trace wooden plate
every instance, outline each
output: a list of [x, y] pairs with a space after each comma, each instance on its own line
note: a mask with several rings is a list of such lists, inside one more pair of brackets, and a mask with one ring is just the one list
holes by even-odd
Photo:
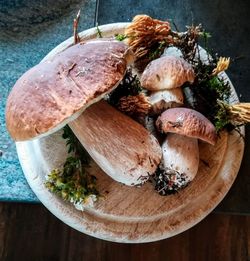
[[[90, 170], [98, 179], [98, 187], [104, 198], [93, 207], [89, 207], [83, 212], [77, 210], [70, 204], [50, 193], [44, 186], [45, 177], [52, 169], [61, 167], [67, 155], [65, 142], [61, 137], [61, 131], [50, 136], [33, 141], [16, 143], [19, 158], [28, 183], [42, 203], [57, 217], [70, 226], [86, 234], [99, 238], [117, 242], [149, 242], [171, 237], [191, 227], [200, 221], [214, 209], [227, 193], [235, 179], [239, 169], [243, 154], [244, 144], [238, 133], [223, 133], [215, 146], [200, 143], [200, 159], [199, 171], [193, 182], [186, 188], [176, 194], [164, 197], [160, 196], [154, 191], [153, 186], [149, 183], [140, 188], [128, 187], [112, 180], [94, 164]], [[123, 33], [126, 23], [119, 23], [100, 26], [103, 35], [108, 37], [118, 33]], [[44, 59], [49, 59], [72, 44], [74, 39], [70, 38], [51, 51]], [[89, 39], [96, 38], [97, 34], [96, 27], [80, 33], [81, 39]], [[233, 94], [231, 98], [232, 102], [237, 102], [238, 98], [232, 85], [226, 74], [222, 74], [230, 82]], [[244, 128], [241, 133], [244, 134]]]

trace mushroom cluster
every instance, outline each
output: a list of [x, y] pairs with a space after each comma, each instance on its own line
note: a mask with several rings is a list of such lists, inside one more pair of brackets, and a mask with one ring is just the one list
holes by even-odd
[[[127, 69], [135, 56], [125, 43], [114, 40], [102, 38], [75, 45], [58, 54], [52, 59], [41, 63], [32, 68], [17, 81], [8, 98], [6, 110], [6, 119], [7, 127], [13, 139], [18, 142], [46, 136], [58, 130], [68, 124], [85, 149], [104, 172], [117, 181], [130, 186], [139, 185], [148, 180], [161, 166], [168, 177], [171, 184], [178, 188], [182, 187], [194, 178], [198, 170], [199, 158], [198, 139], [214, 144], [216, 140], [216, 134], [213, 125], [201, 114], [190, 109], [182, 108], [184, 100], [181, 86], [187, 82], [191, 83], [196, 79], [192, 66], [180, 57], [169, 55], [154, 60], [146, 67], [140, 79], [142, 87], [148, 91], [148, 99], [142, 93], [135, 97], [125, 99], [120, 105], [128, 110], [128, 106], [138, 100], [142, 102], [140, 109], [146, 111], [150, 110], [147, 116], [154, 120], [157, 116], [156, 125], [159, 133], [172, 133], [165, 136], [161, 145], [154, 135], [140, 124], [103, 100], [104, 96], [114, 90], [123, 79]], [[148, 100], [151, 106], [146, 106]]]
[[[171, 53], [163, 56], [149, 63], [142, 74], [141, 79], [141, 86], [149, 91], [149, 99], [152, 105], [151, 112], [154, 117], [158, 117], [155, 123], [158, 132], [165, 134], [161, 146], [163, 155], [161, 164], [159, 168], [160, 172], [156, 173], [158, 176], [156, 180], [156, 188], [160, 194], [168, 194], [186, 186], [189, 182], [193, 180], [198, 171], [199, 163], [199, 154], [198, 139], [213, 145], [216, 143], [216, 130], [212, 123], [204, 116], [200, 113], [192, 109], [184, 108], [183, 93], [181, 86], [186, 83], [193, 83], [195, 79], [195, 74], [191, 65], [178, 55], [174, 55]], [[150, 129], [152, 130], [152, 120]]]

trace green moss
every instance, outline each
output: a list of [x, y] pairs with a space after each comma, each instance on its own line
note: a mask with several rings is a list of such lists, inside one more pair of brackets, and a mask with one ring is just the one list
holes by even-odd
[[158, 58], [163, 54], [165, 47], [166, 49], [167, 43], [164, 41], [162, 41], [156, 44], [156, 45], [152, 47], [148, 55], [150, 61]]
[[116, 34], [115, 37], [116, 40], [121, 41], [125, 40], [127, 37], [125, 34]]
[[109, 94], [109, 95], [108, 101], [111, 105], [116, 106], [118, 105], [120, 99], [125, 96], [125, 97], [130, 95], [134, 96], [139, 94], [142, 90], [139, 79], [138, 79], [137, 75], [133, 75], [131, 70], [128, 70], [125, 75], [122, 81], [114, 91]]

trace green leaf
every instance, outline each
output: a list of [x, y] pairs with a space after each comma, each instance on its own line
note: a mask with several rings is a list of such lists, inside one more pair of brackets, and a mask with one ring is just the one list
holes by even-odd
[[121, 41], [125, 40], [127, 37], [125, 34], [116, 34], [115, 37], [116, 40]]
[[98, 23], [96, 26], [97, 34], [97, 35], [99, 38], [103, 38], [101, 30], [99, 28]]

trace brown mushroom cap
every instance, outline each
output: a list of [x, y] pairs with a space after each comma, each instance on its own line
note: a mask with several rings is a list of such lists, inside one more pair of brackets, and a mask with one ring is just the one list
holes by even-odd
[[213, 124], [204, 116], [200, 113], [194, 110], [185, 108], [173, 108], [165, 111], [159, 116], [156, 122], [156, 125], [159, 131], [165, 133], [170, 132], [175, 133], [186, 136], [195, 138], [200, 139], [214, 145], [216, 142], [217, 137], [215, 128]]
[[153, 91], [168, 89], [176, 88], [182, 86], [186, 81], [191, 83], [195, 80], [195, 75], [192, 66], [183, 59], [179, 57], [171, 56], [168, 55], [157, 59], [150, 62], [144, 71], [141, 77], [141, 85], [146, 89]]
[[86, 107], [99, 100], [107, 93], [114, 89], [122, 79], [125, 73], [127, 66], [127, 59], [131, 59], [131, 53], [128, 52], [128, 48], [124, 43], [107, 39], [95, 40], [75, 45], [58, 54], [51, 60], [39, 64], [29, 70], [17, 81], [10, 94], [7, 101], [6, 112], [6, 122], [8, 131], [14, 140], [19, 141], [27, 140], [37, 137], [45, 136], [47, 132], [51, 133], [59, 129], [72, 120], [78, 117]]

